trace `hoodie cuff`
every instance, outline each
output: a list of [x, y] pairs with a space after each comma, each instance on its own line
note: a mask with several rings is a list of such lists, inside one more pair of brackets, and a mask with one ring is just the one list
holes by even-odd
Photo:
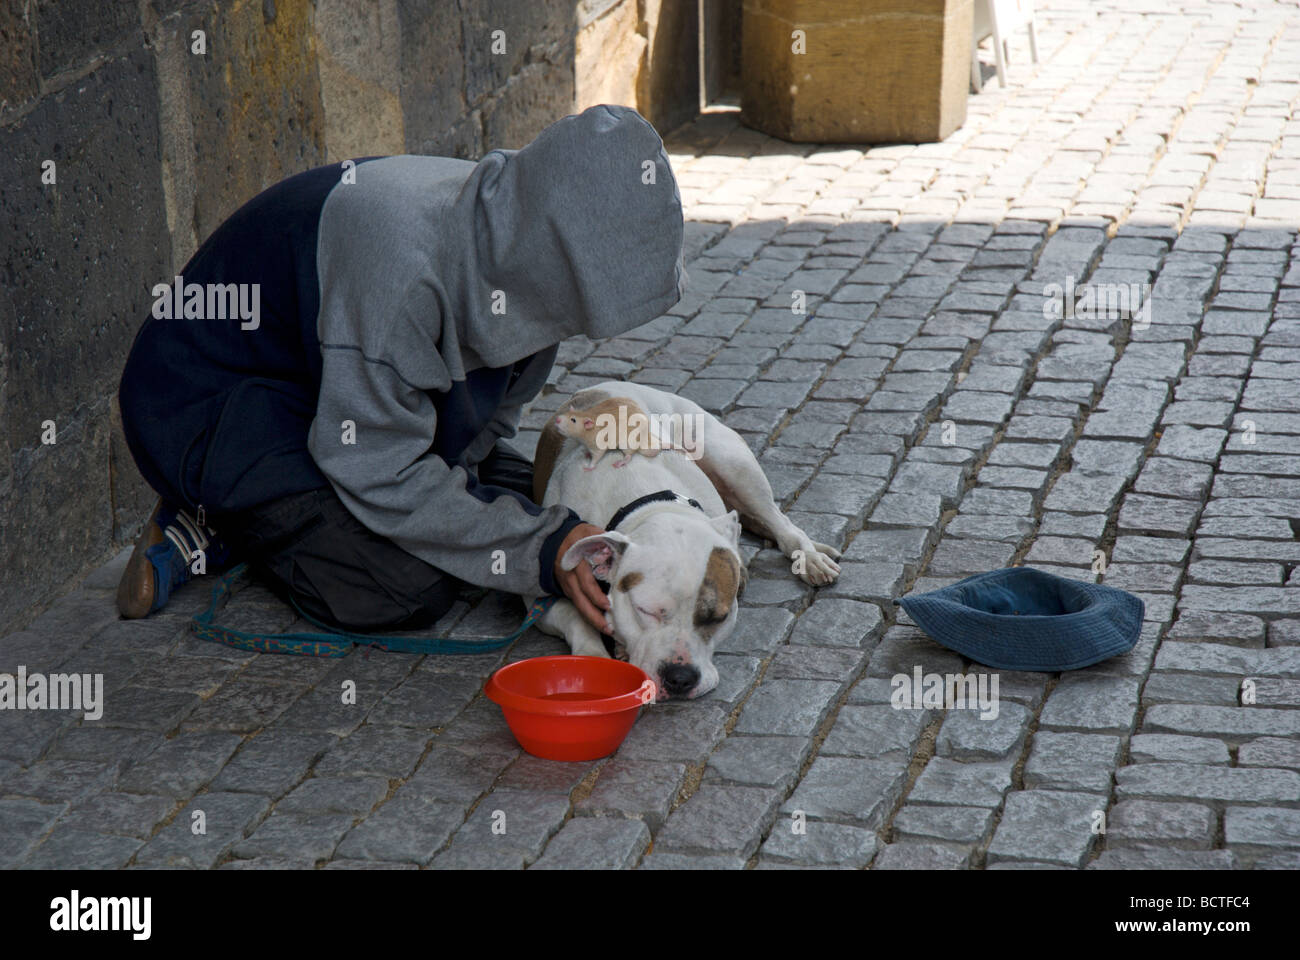
[[558, 595], [562, 593], [555, 580], [554, 569], [558, 551], [568, 533], [583, 521], [573, 510], [569, 508], [568, 516], [554, 532], [547, 537], [543, 543], [539, 556], [539, 584], [543, 593], [550, 595]]

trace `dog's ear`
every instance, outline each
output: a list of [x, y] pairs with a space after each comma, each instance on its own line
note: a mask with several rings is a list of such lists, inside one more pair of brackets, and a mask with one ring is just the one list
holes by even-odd
[[726, 514], [710, 520], [711, 525], [734, 547], [738, 547], [741, 527], [737, 511], [732, 510]]
[[613, 569], [631, 541], [625, 536], [615, 531], [608, 531], [604, 533], [583, 538], [572, 545], [561, 559], [561, 568], [567, 570], [573, 570], [584, 559], [591, 565], [594, 575], [599, 579], [611, 581]]

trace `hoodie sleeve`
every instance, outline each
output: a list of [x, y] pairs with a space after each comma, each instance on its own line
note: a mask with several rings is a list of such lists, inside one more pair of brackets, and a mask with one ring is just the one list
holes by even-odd
[[581, 520], [573, 511], [559, 505], [543, 509], [513, 490], [481, 483], [461, 465], [450, 465], [430, 450], [438, 425], [434, 404], [427, 391], [407, 381], [390, 361], [366, 355], [361, 348], [337, 345], [324, 347], [322, 388], [309, 440], [311, 454], [347, 508], [366, 527], [424, 561], [469, 583], [523, 595], [558, 592], [553, 573], [556, 552], [568, 532]]

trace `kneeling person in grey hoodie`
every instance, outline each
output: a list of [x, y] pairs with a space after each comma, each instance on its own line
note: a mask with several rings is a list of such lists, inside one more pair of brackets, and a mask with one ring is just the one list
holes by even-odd
[[[561, 505], [543, 509], [531, 500], [532, 465], [504, 442], [516, 433], [521, 409], [546, 383], [561, 339], [574, 335], [612, 337], [659, 316], [679, 300], [684, 286], [681, 199], [659, 136], [630, 108], [601, 105], [553, 123], [522, 150], [493, 150], [478, 162], [419, 155], [371, 158], [318, 168], [276, 184], [239, 209], [204, 243], [174, 283], [185, 303], [170, 314], [156, 308], [140, 329], [123, 373], [119, 396], [126, 439], [139, 469], [161, 498], [124, 573], [117, 600], [124, 617], [146, 616], [191, 575], [193, 558], [202, 550], [210, 572], [231, 559], [245, 559], [272, 589], [322, 624], [351, 631], [415, 629], [438, 621], [466, 583], [523, 595], [564, 593], [598, 629], [607, 631], [608, 602], [586, 565], [564, 572], [557, 562], [569, 545], [600, 530]], [[253, 310], [206, 310], [202, 291], [233, 284]]]

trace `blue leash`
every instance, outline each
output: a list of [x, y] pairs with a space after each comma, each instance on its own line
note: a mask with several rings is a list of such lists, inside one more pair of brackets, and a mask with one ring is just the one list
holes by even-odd
[[343, 657], [356, 646], [371, 647], [386, 651], [425, 654], [477, 654], [497, 650], [511, 643], [542, 617], [558, 598], [554, 596], [541, 597], [532, 605], [520, 627], [506, 637], [483, 640], [460, 640], [444, 637], [382, 636], [333, 631], [294, 605], [297, 613], [321, 629], [323, 633], [254, 633], [220, 626], [214, 622], [217, 612], [237, 581], [247, 573], [247, 563], [242, 563], [232, 568], [217, 580], [208, 609], [192, 618], [191, 631], [196, 637], [236, 648], [263, 653], [324, 657]]

